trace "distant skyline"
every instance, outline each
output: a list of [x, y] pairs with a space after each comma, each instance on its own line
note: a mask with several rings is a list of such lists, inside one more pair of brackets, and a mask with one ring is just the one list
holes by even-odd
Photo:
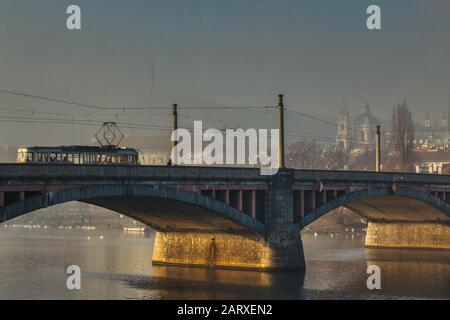
[[[428, 110], [433, 119], [439, 119], [448, 108], [450, 89], [450, 18], [450, 2], [446, 0], [398, 0], [394, 1], [336, 0], [309, 1], [289, 0], [272, 1], [228, 0], [151, 1], [97, 0], [64, 1], [60, 0], [1, 0], [0, 5], [0, 89], [12, 90], [99, 105], [153, 105], [188, 104], [250, 106], [263, 106], [275, 104], [277, 94], [284, 93], [289, 107], [295, 110], [333, 118], [340, 112], [344, 98], [353, 117], [359, 113], [365, 100], [370, 103], [372, 113], [382, 120], [389, 120], [393, 105], [406, 99], [417, 122], [424, 118]], [[0, 143], [34, 144], [51, 143], [80, 143], [93, 136], [97, 129], [57, 125], [29, 125], [0, 122]], [[114, 120], [115, 114], [99, 115], [95, 111], [0, 94], [0, 116], [27, 115], [2, 109], [42, 110], [46, 112], [82, 113], [91, 119]], [[250, 112], [235, 113], [190, 111], [188, 116], [210, 121], [217, 126], [217, 120], [247, 124], [254, 127], [274, 125], [274, 115]], [[286, 125], [297, 132], [333, 135], [335, 129], [297, 117], [289, 117]], [[81, 6], [83, 30], [69, 32], [65, 27], [66, 9], [71, 3]], [[366, 7], [377, 3], [382, 9], [382, 31], [369, 31], [366, 27]], [[122, 121], [170, 125], [168, 112], [155, 111], [147, 117], [138, 115]], [[193, 119], [186, 118], [181, 120], [188, 126]], [[129, 131], [138, 134], [145, 135], [153, 132]]]

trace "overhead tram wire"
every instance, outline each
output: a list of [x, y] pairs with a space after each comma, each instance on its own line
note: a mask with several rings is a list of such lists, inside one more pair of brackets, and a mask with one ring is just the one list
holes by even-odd
[[[336, 123], [324, 119], [318, 118], [320, 117], [315, 116], [302, 112], [294, 110], [287, 108], [284, 109], [295, 114], [312, 119], [335, 127], [339, 127], [340, 126]], [[376, 127], [372, 128], [369, 127], [368, 129], [374, 133], [376, 133]], [[364, 131], [353, 130], [354, 132], [359, 133], [364, 133]], [[352, 128], [364, 128], [361, 126], [357, 126]], [[384, 131], [387, 132], [393, 132], [391, 131]], [[418, 132], [420, 131], [415, 131]]]
[[[124, 110], [122, 111], [131, 110], [171, 110], [173, 105], [137, 106], [104, 106], [89, 104], [73, 101], [57, 98], [36, 95], [22, 92], [14, 91], [10, 90], [0, 89], [0, 93], [32, 99], [44, 101], [64, 104], [105, 111], [118, 110]], [[187, 105], [182, 108], [188, 110], [255, 110], [260, 109], [277, 108], [274, 106], [231, 106], [217, 105], [191, 106]]]
[[[109, 114], [109, 116], [114, 116], [123, 115], [126, 110], [171, 110], [172, 106], [131, 106], [109, 107], [83, 103], [62, 99], [42, 96], [26, 93], [9, 90], [0, 89], [0, 93], [51, 102], [77, 106], [104, 111], [115, 111], [122, 110], [124, 113]], [[103, 122], [86, 119], [51, 119], [16, 117], [0, 117], [0, 122], [6, 122], [23, 123], [72, 124], [95, 125], [101, 124]], [[276, 106], [228, 106], [212, 105], [210, 106], [183, 106], [183, 110], [247, 110], [276, 109]], [[125, 127], [133, 129], [152, 130], [169, 130], [170, 126], [163, 126], [143, 124], [127, 123], [118, 123], [121, 127]], [[337, 124], [306, 113], [290, 109], [291, 108], [285, 108], [286, 111], [330, 125], [337, 127]], [[33, 114], [43, 114], [59, 116], [73, 116], [73, 114], [47, 112], [35, 110], [16, 109], [20, 112], [29, 112]], [[291, 138], [299, 138], [303, 139], [307, 138], [325, 141], [334, 141], [335, 137], [322, 137], [295, 135], [290, 135]], [[91, 114], [85, 114], [86, 117], [103, 116], [102, 114], [95, 115]], [[8, 111], [17, 111], [12, 108], [0, 108]], [[359, 143], [356, 140], [352, 143]], [[191, 130], [193, 128], [186, 128]]]
[[[19, 113], [30, 114], [34, 115], [36, 114], [47, 115], [60, 116], [64, 116], [93, 117], [103, 117], [107, 114], [103, 113], [70, 113], [58, 112], [42, 111], [30, 109], [21, 108], [5, 107], [0, 107], [0, 111], [6, 111], [14, 113]], [[138, 113], [122, 113], [110, 114], [110, 116], [131, 117], [159, 117], [172, 116], [169, 112], [165, 113], [152, 114]]]
[[306, 113], [290, 109], [291, 108], [285, 108], [285, 110], [295, 114], [301, 115], [301, 116], [309, 118], [323, 123], [337, 127], [338, 127], [338, 124], [327, 120], [322, 119], [316, 116], [311, 115]]
[[[44, 124], [67, 125], [74, 125], [89, 126], [95, 128], [99, 127], [99, 123], [86, 122], [78, 121], [49, 121], [41, 120], [37, 121], [27, 120], [2, 120], [0, 117], [0, 122], [3, 123], [11, 123], [28, 124], [26, 125], [35, 124]], [[169, 129], [154, 127], [142, 127], [129, 125], [125, 125], [120, 127], [124, 128], [151, 131], [162, 131], [167, 132], [170, 130]]]
[[[0, 93], [44, 101], [64, 104], [77, 106], [104, 111], [120, 110], [124, 111], [131, 110], [166, 110], [170, 111], [172, 109], [172, 105], [139, 106], [103, 106], [67, 100], [58, 98], [42, 96], [10, 90], [0, 89]], [[215, 105], [193, 106], [187, 105], [182, 107], [185, 110], [247, 110], [276, 109], [276, 106], [237, 106]], [[54, 112], [48, 112], [36, 110], [19, 109], [0, 107], [0, 110], [12, 111], [27, 112], [38, 114], [43, 114], [61, 116], [103, 116], [103, 114], [71, 114]], [[305, 117], [333, 126], [338, 127], [337, 123], [303, 112], [302, 112], [285, 107], [286, 111]], [[386, 132], [394, 132], [391, 130], [386, 130]], [[135, 116], [143, 116], [141, 113]], [[414, 130], [417, 132], [422, 132], [419, 130]], [[372, 130], [376, 130], [376, 128], [371, 128]], [[119, 115], [118, 113], [111, 116]], [[130, 113], [129, 116], [133, 116]]]
[[[90, 120], [92, 121], [76, 119], [62, 119], [40, 118], [36, 118], [14, 117], [4, 118], [0, 117], [0, 122], [13, 123], [36, 124], [40, 124], [71, 125], [81, 125], [86, 126], [97, 127], [103, 122]], [[170, 132], [171, 128], [167, 126], [152, 125], [135, 123], [119, 123], [120, 127], [129, 129], [138, 130], [153, 131], [166, 132]], [[331, 142], [335, 141], [335, 137], [324, 137], [311, 135], [307, 135], [287, 134], [286, 137], [290, 139], [307, 139], [317, 141]], [[350, 141], [355, 145], [362, 145], [364, 146], [369, 145], [367, 143], [354, 140]], [[189, 130], [193, 130], [193, 128], [184, 128]], [[204, 133], [207, 130], [203, 130]]]
[[13, 91], [8, 90], [0, 89], [0, 93], [17, 96], [33, 99], [45, 101], [50, 102], [66, 104], [71, 105], [79, 106], [87, 108], [100, 110], [104, 110], [102, 107], [88, 104], [75, 102], [56, 98], [45, 97], [31, 94]]
[[[48, 118], [24, 117], [4, 116], [0, 116], [0, 122], [27, 123], [32, 123], [55, 124], [77, 124], [97, 126], [102, 124], [104, 122], [102, 121], [86, 119], [79, 119], [73, 118], [69, 119], [53, 118]], [[157, 129], [162, 130], [169, 130], [171, 127], [157, 124], [147, 124], [127, 122], [121, 122], [117, 123], [122, 127], [132, 128], [139, 129], [149, 129], [153, 130]]]

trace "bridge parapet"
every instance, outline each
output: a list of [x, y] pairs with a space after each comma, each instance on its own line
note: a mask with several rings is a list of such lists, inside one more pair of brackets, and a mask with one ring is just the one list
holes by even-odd
[[200, 179], [205, 180], [209, 179], [224, 180], [240, 180], [267, 181], [268, 177], [260, 175], [260, 170], [251, 168], [230, 168], [208, 167], [189, 167], [167, 166], [126, 166], [116, 165], [112, 166], [96, 165], [44, 165], [34, 164], [30, 165], [14, 164], [0, 164], [0, 180], [11, 179], [21, 179], [40, 178], [44, 179], [65, 178], [72, 178], [76, 177], [81, 178], [117, 178], [140, 179]]

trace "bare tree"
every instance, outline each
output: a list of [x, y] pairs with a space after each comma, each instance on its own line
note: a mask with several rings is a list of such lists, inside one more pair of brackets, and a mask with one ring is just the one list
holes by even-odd
[[415, 131], [415, 127], [411, 113], [405, 100], [403, 102], [394, 106], [392, 116], [392, 145], [394, 153], [396, 157], [396, 162], [395, 169], [401, 171], [410, 171], [413, 164], [413, 154]]
[[330, 146], [323, 154], [323, 164], [326, 169], [333, 170], [343, 170], [348, 163], [349, 159], [348, 153], [346, 151], [343, 143], [335, 143]]
[[361, 171], [372, 171], [375, 167], [375, 152], [374, 148], [369, 148], [371, 147], [367, 146], [365, 148], [361, 150], [362, 151], [358, 153], [354, 155], [353, 155], [349, 162], [349, 166], [350, 170]]
[[292, 168], [299, 169], [320, 169], [323, 167], [322, 162], [322, 155], [323, 151], [320, 145], [316, 141], [312, 140], [308, 140], [304, 139], [296, 142], [288, 146], [287, 151], [287, 165]]

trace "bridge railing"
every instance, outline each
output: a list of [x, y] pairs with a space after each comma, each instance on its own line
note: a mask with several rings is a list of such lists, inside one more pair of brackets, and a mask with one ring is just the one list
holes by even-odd
[[294, 180], [299, 181], [316, 181], [327, 182], [331, 181], [336, 182], [342, 182], [381, 183], [391, 183], [395, 182], [399, 184], [405, 183], [406, 184], [439, 184], [437, 185], [446, 184], [450, 184], [450, 175], [423, 174], [409, 173], [376, 172], [358, 171], [337, 171], [315, 170], [294, 170]]
[[164, 166], [126, 166], [116, 165], [112, 166], [96, 165], [47, 165], [29, 164], [25, 165], [17, 164], [0, 164], [0, 179], [17, 178], [98, 178], [117, 178], [140, 179], [195, 179], [199, 178], [204, 179], [234, 179], [241, 180], [246, 179], [263, 181], [267, 179], [267, 176], [262, 176], [259, 169], [249, 168], [198, 167]]

